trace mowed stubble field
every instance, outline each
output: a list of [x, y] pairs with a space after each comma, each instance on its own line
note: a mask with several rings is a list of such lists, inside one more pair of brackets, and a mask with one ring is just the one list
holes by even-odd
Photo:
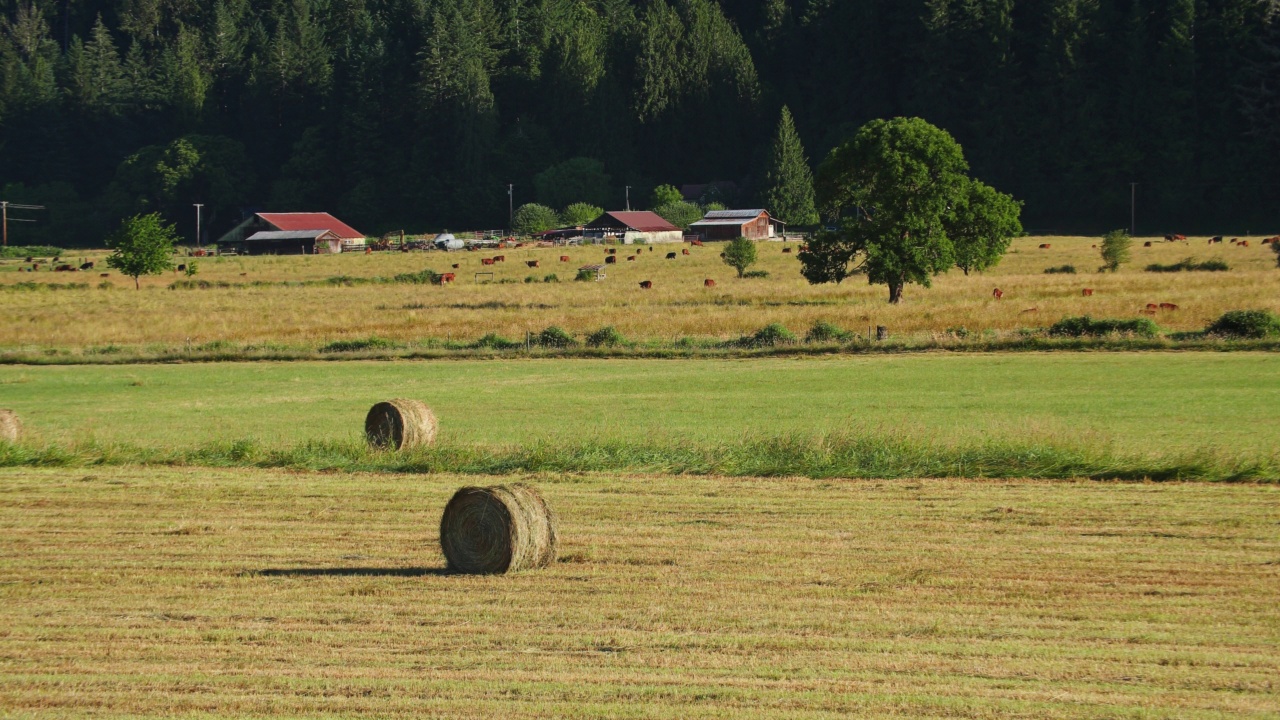
[[[1153, 318], [1167, 330], [1199, 330], [1226, 311], [1240, 309], [1280, 310], [1280, 275], [1273, 252], [1255, 236], [1247, 248], [1226, 244], [1209, 247], [1204, 237], [1170, 244], [1156, 238], [1151, 249], [1136, 238], [1132, 262], [1118, 274], [1098, 274], [1097, 237], [1038, 237], [1017, 239], [1001, 264], [987, 273], [967, 277], [957, 269], [936, 279], [932, 289], [909, 285], [904, 305], [889, 306], [886, 289], [854, 276], [840, 285], [810, 286], [799, 274], [799, 261], [779, 243], [761, 243], [759, 268], [772, 273], [768, 279], [741, 280], [718, 258], [722, 246], [712, 243], [669, 261], [664, 255], [688, 246], [622, 247], [620, 264], [609, 268], [604, 282], [571, 282], [579, 266], [602, 263], [606, 252], [599, 246], [475, 252], [197, 259], [200, 280], [241, 284], [317, 280], [340, 276], [383, 277], [426, 269], [458, 273], [458, 283], [446, 288], [397, 284], [311, 287], [251, 286], [201, 290], [165, 290], [180, 274], [144, 278], [141, 293], [115, 271], [104, 281], [98, 271], [86, 273], [20, 273], [18, 260], [0, 262], [0, 286], [23, 282], [90, 283], [89, 290], [3, 292], [7, 315], [0, 325], [0, 350], [158, 345], [191, 347], [213, 342], [306, 345], [373, 336], [409, 343], [426, 339], [473, 341], [490, 332], [518, 339], [554, 324], [580, 335], [612, 324], [631, 340], [668, 342], [681, 337], [733, 338], [777, 321], [802, 334], [821, 319], [864, 334], [869, 326], [884, 325], [896, 336], [926, 335], [963, 327], [972, 333], [1046, 326], [1065, 316], [1138, 317], [1148, 303], [1174, 303], [1181, 309]], [[1231, 272], [1145, 273], [1147, 263], [1170, 264], [1189, 257], [1224, 259]], [[1044, 275], [1046, 267], [1076, 265], [1079, 275]], [[491, 270], [510, 284], [478, 282], [474, 273]], [[482, 268], [480, 258], [502, 253], [507, 263]], [[554, 273], [562, 282], [524, 284], [526, 276], [542, 280]], [[69, 259], [102, 258], [102, 254], [70, 253]], [[996, 286], [1006, 292], [1003, 302], [991, 298]], [[645, 279], [655, 284], [649, 292], [638, 286]], [[716, 288], [704, 288], [704, 279], [716, 279]], [[1095, 289], [1094, 297], [1082, 297], [1085, 287]], [[96, 289], [103, 281], [114, 290]]]
[[426, 401], [440, 416], [442, 440], [463, 444], [498, 445], [560, 439], [721, 442], [745, 437], [808, 436], [834, 432], [896, 434], [944, 444], [999, 440], [1113, 447], [1130, 454], [1273, 455], [1280, 446], [1280, 359], [1271, 353], [1113, 353], [942, 354], [729, 360], [539, 360], [241, 363], [111, 366], [0, 366], [0, 405], [18, 411], [35, 440], [62, 443], [84, 441], [184, 448], [211, 442], [251, 440], [274, 447], [329, 440], [358, 442], [369, 406], [394, 396]]
[[665, 477], [533, 476], [561, 519], [560, 562], [549, 569], [497, 578], [443, 575], [437, 535], [439, 513], [453, 490], [478, 478], [119, 468], [64, 470], [0, 469], [0, 707], [6, 717], [544, 717], [769, 718], [891, 717], [1160, 718], [1276, 717], [1280, 712], [1280, 613], [1274, 595], [1280, 576], [1280, 488], [1269, 485], [1052, 483], [945, 480], [872, 482]]

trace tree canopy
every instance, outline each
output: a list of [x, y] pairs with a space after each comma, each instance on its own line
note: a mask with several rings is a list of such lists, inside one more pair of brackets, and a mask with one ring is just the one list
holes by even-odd
[[173, 226], [165, 223], [157, 213], [129, 217], [120, 226], [107, 240], [107, 244], [113, 251], [106, 260], [108, 266], [135, 280], [135, 289], [139, 289], [139, 278], [144, 275], [159, 274], [173, 267], [172, 256], [177, 237]]
[[948, 133], [916, 117], [873, 121], [862, 128], [851, 141], [836, 148], [818, 170], [819, 203], [829, 218], [840, 223], [837, 232], [823, 233], [800, 254], [803, 275], [812, 283], [840, 282], [855, 272], [865, 273], [870, 283], [888, 285], [890, 303], [901, 302], [905, 285], [913, 283], [929, 287], [933, 276], [945, 272], [961, 261], [968, 269], [981, 269], [997, 262], [1015, 233], [1020, 231], [1018, 203], [969, 177], [962, 148]]

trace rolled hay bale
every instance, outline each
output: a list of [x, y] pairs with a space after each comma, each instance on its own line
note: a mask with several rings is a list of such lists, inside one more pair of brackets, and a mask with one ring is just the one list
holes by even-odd
[[438, 428], [438, 423], [433, 411], [425, 404], [418, 400], [395, 399], [373, 405], [366, 418], [365, 429], [367, 440], [373, 447], [397, 450], [431, 445], [435, 440]]
[[0, 441], [12, 443], [18, 442], [22, 433], [22, 426], [18, 416], [14, 411], [6, 409], [0, 409]]
[[555, 515], [535, 488], [523, 485], [484, 487], [466, 487], [458, 490], [447, 505], [442, 516], [440, 534], [441, 546], [451, 571], [469, 574], [497, 574], [546, 567], [555, 561], [558, 541]]

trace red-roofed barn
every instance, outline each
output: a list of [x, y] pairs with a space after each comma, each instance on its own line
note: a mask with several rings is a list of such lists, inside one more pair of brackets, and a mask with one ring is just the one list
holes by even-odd
[[583, 235], [588, 238], [617, 239], [622, 240], [626, 245], [640, 241], [651, 244], [656, 243], [678, 243], [683, 241], [683, 231], [655, 213], [647, 211], [628, 212], [614, 211], [607, 212], [584, 227]]
[[292, 254], [318, 252], [335, 252], [341, 250], [362, 249], [365, 244], [365, 236], [328, 213], [258, 213], [248, 218], [218, 240], [219, 251], [233, 251], [243, 254]]

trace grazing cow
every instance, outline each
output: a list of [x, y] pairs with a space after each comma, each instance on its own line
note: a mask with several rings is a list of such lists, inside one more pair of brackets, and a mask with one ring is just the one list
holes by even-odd
[[1242, 241], [1238, 244], [1242, 247], [1249, 247], [1249, 241], [1245, 240], [1246, 241]]
[[27, 256], [25, 260], [26, 263], [32, 263], [35, 259], [31, 256]]
[[1170, 303], [1159, 303], [1159, 309], [1163, 310], [1174, 311], [1178, 310], [1179, 308], [1176, 304]]
[[675, 252], [671, 252], [667, 254], [666, 259], [671, 260], [673, 260], [677, 258], [677, 254]]
[[716, 281], [712, 279], [705, 279], [704, 282], [704, 287], [711, 288], [716, 287]]
[[1159, 309], [1159, 305], [1153, 303], [1149, 303], [1146, 305], [1146, 309], [1154, 311]]
[[1173, 239], [1176, 241], [1186, 241], [1187, 237], [1183, 235], [1178, 234], [1174, 234]]
[[605, 257], [605, 264], [617, 264], [617, 256], [610, 255]]
[[85, 262], [80, 265], [80, 270], [91, 270], [95, 268], [95, 263], [91, 261], [89, 262]]
[[494, 261], [500, 263], [504, 263], [506, 259], [504, 255], [498, 255], [500, 256], [495, 256], [493, 259]]
[[439, 284], [444, 285], [444, 284], [453, 283], [457, 276], [453, 273], [446, 273], [439, 276]]
[[177, 267], [177, 271], [181, 272], [185, 272], [187, 269], [187, 265], [183, 264], [179, 264]]
[[682, 254], [687, 256], [691, 255], [691, 251], [689, 249], [685, 248], [686, 249], [682, 249]]
[[1210, 240], [1210, 244], [1219, 244], [1223, 242], [1223, 236], [1215, 236]]
[[1045, 243], [1047, 244], [1043, 244], [1039, 245], [1039, 249], [1049, 249], [1051, 248], [1051, 244]]
[[1238, 243], [1238, 239], [1234, 238], [1230, 240], [1230, 244], [1234, 244], [1233, 245]]
[[105, 278], [107, 278], [111, 275], [108, 273], [102, 273], [101, 272], [100, 277]]
[[1091, 246], [1093, 250], [1094, 249], [1097, 249], [1098, 247], [1096, 244]]
[[637, 260], [637, 256], [632, 255], [634, 256], [628, 256], [627, 259], [628, 262], [634, 262]]
[[529, 268], [536, 268], [540, 267], [540, 261], [537, 260], [533, 260], [526, 263]]
[[570, 262], [570, 256], [560, 256], [560, 262], [565, 263]]
[[493, 266], [495, 263], [494, 259], [490, 258], [482, 258], [482, 265], [487, 266]]
[[999, 300], [1003, 298], [1004, 294], [1002, 290], [998, 288], [995, 288], [992, 294], [993, 298]]
[[789, 247], [785, 247], [784, 249], [783, 247], [783, 254], [792, 254], [793, 250], [793, 249]]
[[1085, 288], [1082, 292], [1082, 296], [1086, 297], [1090, 297], [1094, 296], [1094, 289], [1089, 288]]
[[654, 248], [653, 247], [649, 247], [649, 252], [654, 252]]
[[651, 281], [646, 280], [640, 283], [640, 287], [647, 290], [652, 289], [653, 285]]
[[1148, 248], [1153, 246], [1153, 243], [1150, 241], [1146, 241], [1148, 242], [1144, 242], [1144, 247]]
[[693, 240], [691, 243], [694, 246], [701, 247], [705, 246], [704, 245], [703, 241], [699, 240]]
[[451, 267], [456, 270], [459, 269], [460, 269], [460, 264], [453, 264]]
[[56, 267], [55, 270], [57, 272], [73, 272], [78, 270], [75, 266], [68, 264], [64, 264]]
[[1175, 240], [1174, 239], [1173, 235], [1167, 235], [1163, 238], [1168, 242], [1172, 242]]

